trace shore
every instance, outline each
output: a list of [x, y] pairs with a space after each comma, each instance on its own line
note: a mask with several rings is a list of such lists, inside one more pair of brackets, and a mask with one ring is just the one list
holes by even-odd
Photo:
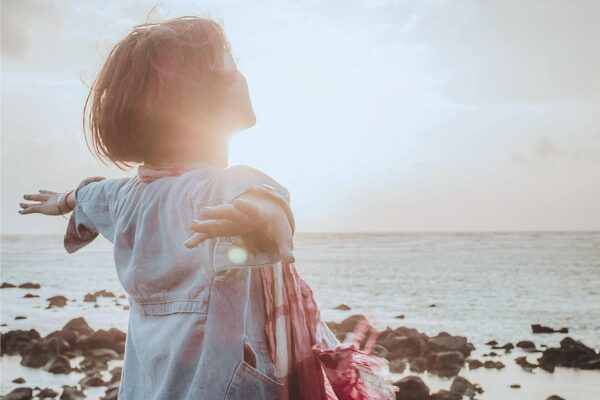
[[[467, 336], [445, 333], [432, 336], [402, 325], [404, 315], [396, 315], [397, 326], [379, 330], [373, 352], [389, 361], [388, 379], [400, 388], [396, 399], [428, 400], [489, 399], [563, 399], [568, 400], [597, 398], [600, 392], [596, 382], [600, 376], [600, 355], [597, 351], [570, 337], [567, 327], [550, 328], [532, 323], [532, 332], [540, 341], [514, 339], [512, 343], [499, 343], [491, 338], [485, 343], [472, 343]], [[41, 315], [69, 310], [71, 315], [81, 309], [100, 310], [104, 313], [125, 314], [128, 308], [125, 296], [105, 290], [87, 293], [80, 298], [58, 295], [44, 298], [39, 295], [41, 285], [33, 282], [3, 282], [2, 297], [21, 297], [31, 308], [22, 308], [13, 316], [14, 311], [2, 313], [2, 395], [7, 399], [47, 398], [76, 399], [115, 399], [118, 390], [126, 332], [114, 327], [92, 328], [84, 317], [76, 317], [50, 331], [38, 332], [35, 328]], [[327, 324], [343, 342], [357, 322], [365, 318], [343, 303], [334, 308], [349, 317]], [[558, 345], [553, 346], [544, 343], [557, 341]], [[11, 328], [17, 323], [21, 329]]]

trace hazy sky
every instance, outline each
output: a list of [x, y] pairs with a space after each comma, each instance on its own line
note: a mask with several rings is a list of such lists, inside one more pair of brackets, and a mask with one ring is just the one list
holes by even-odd
[[65, 191], [87, 176], [122, 177], [120, 170], [101, 166], [86, 149], [81, 127], [82, 108], [89, 84], [111, 46], [145, 18], [155, 5], [154, 19], [192, 14], [210, 16], [222, 21], [250, 87], [258, 120], [256, 127], [238, 134], [231, 143], [230, 164], [247, 164], [267, 172], [290, 190], [299, 231], [385, 231], [600, 230], [600, 23], [600, 2], [594, 1], [298, 1], [44, 1], [2, 0], [2, 233], [62, 233], [66, 226], [64, 218], [17, 215], [20, 194], [40, 188]]

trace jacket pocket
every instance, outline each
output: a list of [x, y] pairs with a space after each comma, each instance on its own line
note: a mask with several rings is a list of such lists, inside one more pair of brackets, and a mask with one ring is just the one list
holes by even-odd
[[226, 236], [217, 238], [214, 250], [213, 261], [214, 275], [216, 279], [227, 280], [235, 277], [235, 270], [238, 270], [250, 267], [261, 267], [271, 265], [280, 261], [281, 259], [277, 251], [269, 252], [265, 252], [255, 248], [247, 243], [241, 236]]
[[245, 361], [241, 361], [236, 369], [233, 377], [226, 394], [225, 400], [277, 400], [284, 386], [282, 382], [266, 375], [262, 373]]

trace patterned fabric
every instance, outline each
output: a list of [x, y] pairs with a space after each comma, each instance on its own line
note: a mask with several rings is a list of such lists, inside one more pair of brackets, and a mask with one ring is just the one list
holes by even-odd
[[[394, 400], [396, 388], [384, 379], [381, 369], [387, 365], [387, 361], [369, 353], [376, 338], [376, 331], [363, 321], [355, 327], [352, 343], [340, 343], [320, 318], [320, 313], [311, 288], [300, 276], [294, 264], [279, 263], [270, 268], [263, 268], [262, 273], [266, 304], [266, 332], [273, 360], [276, 366], [276, 375], [285, 385], [285, 390], [279, 400]], [[364, 348], [360, 351], [360, 346], [367, 331], [371, 333]]]

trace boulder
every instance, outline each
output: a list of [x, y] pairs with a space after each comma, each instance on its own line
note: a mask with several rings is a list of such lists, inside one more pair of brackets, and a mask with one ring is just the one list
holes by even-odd
[[33, 398], [33, 389], [29, 387], [21, 387], [13, 390], [6, 395], [1, 398], [4, 400], [29, 400]]
[[451, 391], [445, 390], [439, 390], [439, 391], [435, 393], [430, 395], [429, 400], [462, 400], [463, 396], [459, 394]]
[[23, 377], [19, 377], [12, 380], [12, 383], [21, 384], [25, 383], [26, 381]]
[[54, 296], [47, 299], [49, 302], [48, 306], [45, 308], [53, 308], [55, 307], [60, 308], [64, 307], [67, 303], [67, 298], [64, 296], [60, 295], [58, 296]]
[[538, 363], [541, 368], [549, 372], [553, 372], [556, 366], [570, 367], [584, 369], [600, 369], [600, 356], [594, 350], [580, 342], [566, 336], [560, 343], [560, 348], [550, 348], [546, 349], [538, 360]]
[[562, 333], [567, 334], [568, 332], [568, 328], [553, 329], [553, 328], [545, 326], [543, 326], [539, 324], [533, 324], [532, 326], [531, 324], [532, 331], [534, 334], [553, 333]]
[[61, 393], [60, 400], [80, 400], [86, 398], [86, 395], [76, 387], [74, 386], [63, 385], [63, 392]]
[[91, 387], [107, 386], [107, 382], [104, 382], [104, 381], [100, 372], [96, 371], [91, 374], [87, 375], [79, 381], [79, 385], [80, 384], [82, 388]]
[[424, 373], [427, 368], [427, 359], [423, 357], [419, 357], [419, 358], [412, 359], [410, 362], [410, 370], [411, 372], [420, 373]]
[[339, 310], [344, 310], [344, 311], [352, 309], [351, 308], [351, 307], [345, 304], [339, 304], [339, 305], [334, 308], [334, 309]]
[[408, 376], [394, 383], [400, 390], [396, 393], [396, 400], [428, 400], [430, 391], [428, 386], [424, 383], [422, 379], [416, 376]]
[[532, 364], [528, 362], [526, 357], [516, 357], [515, 361], [517, 365], [521, 366], [521, 368], [527, 372], [532, 372], [534, 368], [537, 368], [538, 364]]
[[428, 343], [430, 352], [438, 352], [457, 351], [462, 353], [464, 357], [468, 357], [473, 350], [473, 346], [467, 341], [466, 337], [460, 336], [453, 336], [445, 334], [445, 335], [440, 334], [440, 335], [433, 337], [429, 338]]
[[479, 360], [475, 359], [469, 359], [465, 361], [469, 364], [468, 365], [470, 370], [478, 369], [479, 368], [483, 367], [484, 364]]
[[41, 286], [37, 283], [27, 282], [18, 286], [19, 288], [30, 289], [39, 289]]
[[0, 287], [0, 289], [12, 288], [16, 288], [16, 285], [9, 283], [5, 282], [4, 281]]
[[39, 393], [38, 392], [37, 397], [41, 399], [48, 398], [53, 398], [58, 396], [58, 392], [57, 392], [50, 388], [43, 388], [45, 389], [41, 389]]
[[517, 347], [529, 352], [536, 351], [536, 347], [534, 343], [532, 341], [524, 340], [523, 341], [519, 341], [516, 345]]
[[427, 370], [430, 372], [442, 377], [449, 377], [456, 376], [460, 371], [464, 364], [464, 357], [462, 353], [458, 351], [450, 351], [444, 352], [430, 354], [427, 358]]
[[71, 368], [70, 363], [68, 358], [62, 355], [58, 355], [51, 358], [49, 362], [42, 368], [50, 373], [59, 374], [67, 374], [71, 372]]
[[469, 381], [463, 377], [457, 376], [453, 381], [451, 385], [450, 390], [451, 391], [458, 394], [462, 396], [466, 396], [470, 398], [474, 398], [478, 394], [483, 393], [483, 390], [478, 386], [480, 385], [473, 384]]
[[41, 339], [41, 337], [35, 329], [29, 330], [15, 330], [0, 334], [1, 355], [14, 355], [20, 353], [24, 349], [32, 344], [32, 343]]
[[399, 358], [392, 360], [389, 363], [389, 368], [390, 372], [395, 373], [403, 373], [406, 368], [406, 363], [403, 359]]

